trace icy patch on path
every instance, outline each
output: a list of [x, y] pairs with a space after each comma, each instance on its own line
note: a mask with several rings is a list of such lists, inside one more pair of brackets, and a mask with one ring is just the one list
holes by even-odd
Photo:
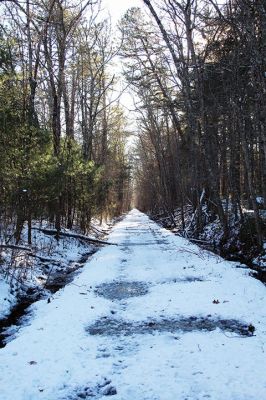
[[218, 328], [224, 331], [234, 333], [240, 337], [247, 337], [252, 336], [252, 332], [250, 332], [248, 324], [242, 323], [235, 320], [213, 320], [209, 318], [191, 317], [186, 318], [179, 316], [178, 318], [174, 319], [153, 320], [140, 322], [130, 322], [123, 320], [111, 319], [107, 317], [104, 317], [97, 321], [86, 330], [92, 335], [117, 336], [123, 336], [147, 334], [152, 334], [156, 332], [160, 333], [164, 332], [177, 333], [197, 331], [212, 331]]
[[100, 296], [104, 297], [111, 300], [119, 300], [126, 299], [131, 297], [142, 296], [148, 293], [148, 285], [143, 282], [137, 282], [115, 281], [111, 283], [104, 283], [96, 287], [95, 293]]

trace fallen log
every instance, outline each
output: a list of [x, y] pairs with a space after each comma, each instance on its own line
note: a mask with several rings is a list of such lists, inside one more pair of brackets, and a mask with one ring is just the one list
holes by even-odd
[[17, 245], [15, 245], [9, 244], [11, 245], [5, 244], [0, 244], [0, 248], [4, 248], [18, 250], [27, 251], [31, 252], [32, 250], [31, 248]]
[[[102, 240], [91, 238], [85, 235], [72, 233], [60, 231], [59, 236], [67, 237], [82, 240], [93, 243], [97, 244], [108, 245], [118, 245], [115, 243], [107, 242]], [[53, 229], [39, 228], [31, 228], [37, 230], [47, 235], [55, 236], [59, 233], [57, 231]]]
[[18, 250], [27, 252], [27, 255], [31, 257], [38, 258], [40, 261], [45, 262], [57, 263], [60, 261], [55, 259], [45, 257], [32, 252], [32, 248], [16, 245], [9, 244], [11, 245], [4, 244], [0, 244], [0, 249], [3, 248]]
[[28, 252], [28, 256], [36, 258], [43, 262], [54, 263], [58, 264], [59, 262], [60, 264], [60, 260], [58, 260], [51, 258], [44, 257], [34, 253], [30, 252], [29, 254]]

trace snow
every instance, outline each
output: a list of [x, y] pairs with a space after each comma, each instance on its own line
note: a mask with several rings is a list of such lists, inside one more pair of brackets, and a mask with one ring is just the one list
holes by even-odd
[[[42, 290], [45, 283], [56, 273], [71, 271], [79, 261], [83, 254], [93, 251], [93, 246], [88, 246], [88, 244], [76, 239], [64, 237], [59, 242], [53, 237], [45, 235], [41, 231], [34, 229], [32, 232], [32, 238], [33, 242], [32, 249], [40, 256], [44, 257], [48, 260], [50, 259], [51, 263], [47, 262], [43, 263], [37, 258], [28, 257], [27, 252], [19, 250], [5, 249], [5, 251], [1, 251], [0, 291], [0, 319], [8, 315], [12, 308], [16, 306], [18, 296], [24, 297], [29, 288], [38, 290]], [[22, 235], [22, 246], [28, 247], [26, 242], [27, 238], [27, 229], [24, 229]], [[10, 265], [13, 257], [13, 265], [11, 269]]]
[[13, 306], [15, 305], [16, 301], [15, 296], [11, 294], [10, 289], [10, 285], [4, 279], [0, 279], [0, 319], [1, 319], [7, 316], [10, 312]]
[[[32, 305], [32, 319], [30, 324], [21, 328], [16, 338], [0, 350], [0, 376], [1, 400], [55, 400], [87, 398], [103, 398], [111, 394], [115, 400], [199, 400], [209, 398], [217, 400], [266, 400], [265, 354], [266, 322], [265, 310], [266, 306], [265, 285], [249, 276], [247, 270], [200, 249], [186, 240], [160, 227], [139, 211], [133, 210], [113, 228], [108, 240], [118, 246], [106, 246], [94, 255], [74, 281], [56, 293], [48, 304], [44, 299]], [[89, 327], [102, 318], [135, 323], [202, 316], [217, 319], [234, 319], [244, 323], [255, 325], [255, 336], [245, 336], [217, 329], [210, 331], [201, 330], [168, 332], [134, 332], [130, 335], [93, 335], [88, 332]], [[101, 284], [114, 281], [147, 282], [149, 292], [143, 296], [130, 297], [120, 300], [110, 300], [100, 296], [96, 289]], [[220, 300], [215, 305], [212, 300]]]
[[263, 205], [264, 203], [264, 198], [260, 196], [256, 197], [256, 202], [259, 204]]

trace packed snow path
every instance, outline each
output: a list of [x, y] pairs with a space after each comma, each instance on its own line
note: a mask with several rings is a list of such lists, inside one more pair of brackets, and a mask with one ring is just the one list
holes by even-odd
[[[118, 400], [198, 400], [202, 399], [227, 400], [266, 400], [266, 344], [266, 312], [265, 285], [248, 276], [248, 271], [207, 252], [161, 228], [140, 212], [133, 210], [115, 226], [109, 237], [109, 242], [115, 242], [119, 246], [107, 246], [98, 252], [71, 284], [56, 293], [50, 302], [40, 301], [32, 307], [32, 316], [27, 326], [21, 328], [16, 338], [0, 351], [0, 400], [49, 400], [105, 398], [109, 396]], [[253, 337], [248, 328], [249, 323], [256, 327]]]

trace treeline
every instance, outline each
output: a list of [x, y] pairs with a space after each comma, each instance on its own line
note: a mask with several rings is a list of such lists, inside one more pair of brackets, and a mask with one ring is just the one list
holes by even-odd
[[224, 2], [213, 0], [144, 0], [147, 14], [136, 8], [130, 9], [121, 22], [121, 29], [125, 38], [122, 54], [125, 59], [125, 74], [138, 98], [136, 105], [139, 117], [139, 144], [137, 150], [138, 165], [137, 172], [137, 202], [140, 209], [156, 213], [163, 211], [173, 216], [175, 208], [180, 207], [183, 231], [186, 227], [184, 212], [186, 204], [192, 204], [197, 232], [201, 232], [206, 222], [206, 215], [218, 216], [225, 241], [236, 222], [245, 220], [245, 208], [252, 209], [255, 234], [258, 247], [263, 243], [263, 227], [260, 209], [266, 198], [266, 6], [264, 0], [228, 0]]
[[33, 220], [44, 220], [54, 225], [58, 233], [62, 227], [75, 227], [85, 233], [89, 228], [92, 217], [114, 216], [129, 208], [130, 198], [130, 172], [125, 149], [125, 118], [119, 103], [115, 85], [117, 79], [112, 72], [112, 62], [118, 50], [111, 39], [111, 28], [109, 20], [100, 17], [101, 1], [27, 0], [23, 1], [1, 1], [0, 46], [0, 206], [1, 240], [5, 242], [12, 240], [19, 243], [23, 226], [28, 226], [28, 242], [31, 243], [31, 228]]

